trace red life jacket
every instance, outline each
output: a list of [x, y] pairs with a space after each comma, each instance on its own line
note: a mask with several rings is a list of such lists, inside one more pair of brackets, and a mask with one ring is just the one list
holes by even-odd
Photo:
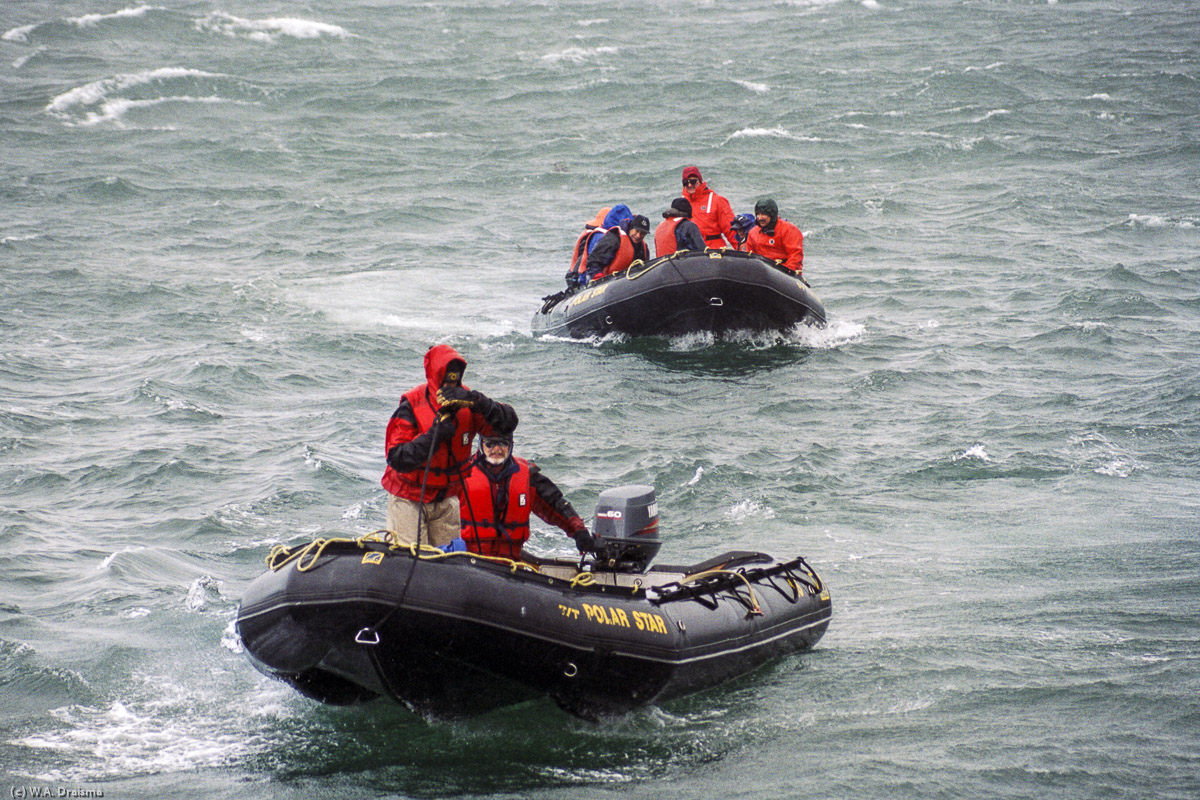
[[466, 479], [460, 511], [463, 538], [469, 551], [486, 555], [519, 559], [523, 545], [529, 538], [529, 521], [532, 505], [530, 486], [530, 471], [527, 461], [513, 456], [512, 460], [518, 469], [508, 477], [507, 492], [507, 505], [503, 520], [497, 520], [492, 495], [493, 482], [482, 466], [474, 466]]
[[685, 218], [681, 217], [667, 217], [657, 227], [655, 231], [655, 257], [660, 257], [677, 252], [676, 227]]
[[586, 273], [586, 264], [589, 251], [589, 245], [593, 237], [602, 236], [607, 232], [607, 228], [602, 227], [603, 222], [611, 207], [606, 207], [601, 209], [591, 221], [585, 224], [584, 229], [579, 236], [575, 245], [568, 275], [582, 275]]
[[[427, 470], [424, 466], [410, 472], [398, 473], [389, 466], [385, 469], [382, 484], [386, 490], [395, 495], [416, 502], [431, 502], [436, 499], [457, 496], [461, 490], [461, 476], [467, 469], [471, 458], [472, 422], [470, 409], [462, 408], [455, 412], [457, 428], [451, 440], [439, 444], [432, 453]], [[421, 385], [403, 395], [412, 409], [420, 432], [428, 431], [434, 424], [438, 413], [430, 402], [428, 385]], [[425, 497], [421, 496], [422, 484], [425, 489]]]
[[607, 268], [594, 277], [597, 279], [620, 272], [628, 268], [635, 259], [635, 252], [632, 242], [626, 232], [618, 227], [619, 241], [619, 248], [612, 261]]

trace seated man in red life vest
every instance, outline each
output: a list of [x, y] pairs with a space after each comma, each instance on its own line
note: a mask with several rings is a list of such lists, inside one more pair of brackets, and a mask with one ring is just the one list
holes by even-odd
[[779, 217], [777, 203], [770, 198], [758, 201], [755, 206], [755, 219], [757, 224], [749, 231], [745, 245], [747, 251], [761, 255], [776, 262], [800, 276], [803, 268], [803, 235], [797, 226]]
[[649, 250], [644, 240], [650, 229], [648, 218], [639, 214], [609, 230], [587, 257], [586, 272], [590, 281], [623, 271], [636, 261], [649, 261]]
[[[594, 546], [594, 540], [583, 521], [555, 484], [532, 463], [512, 455], [512, 438], [504, 435], [486, 435], [481, 438], [481, 445], [465, 481], [460, 504], [462, 532], [461, 538], [466, 550], [484, 555], [518, 559], [530, 534], [529, 521], [531, 512], [546, 522], [560, 528], [573, 538], [580, 552], [590, 552]], [[465, 549], [455, 540], [446, 551]]]
[[686, 198], [678, 197], [672, 201], [670, 208], [663, 212], [663, 222], [658, 225], [655, 232], [655, 256], [660, 257], [680, 251], [703, 251], [707, 248], [703, 236], [697, 225], [691, 220], [692, 214], [691, 204]]

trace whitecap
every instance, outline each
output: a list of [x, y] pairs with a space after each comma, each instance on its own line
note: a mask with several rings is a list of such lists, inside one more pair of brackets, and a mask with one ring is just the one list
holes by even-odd
[[160, 7], [143, 5], [142, 6], [126, 8], [110, 13], [94, 13], [72, 18], [66, 18], [65, 21], [78, 27], [93, 27], [103, 21], [122, 18], [140, 17], [152, 10], [164, 10]]
[[770, 91], [770, 87], [766, 84], [742, 80], [734, 80], [734, 83], [750, 91], [757, 93], [766, 93]]
[[783, 127], [777, 126], [773, 128], [747, 128], [739, 130], [732, 134], [729, 138], [741, 138], [764, 137], [791, 138], [791, 134]]
[[681, 486], [691, 486], [697, 484], [703, 476], [704, 472], [703, 466], [698, 466], [695, 473], [692, 478], [683, 484]]
[[547, 63], [559, 63], [563, 61], [574, 63], [583, 63], [601, 55], [611, 55], [619, 52], [618, 48], [613, 46], [601, 46], [593, 48], [570, 47], [561, 51], [549, 53], [541, 56], [540, 60]]
[[244, 19], [221, 11], [214, 11], [204, 18], [196, 20], [195, 29], [202, 32], [214, 32], [230, 37], [270, 43], [275, 41], [280, 35], [298, 39], [314, 39], [326, 36], [342, 38], [355, 37], [337, 25], [296, 18], [272, 18], [257, 20]]
[[1110, 461], [1094, 469], [1095, 473], [1112, 477], [1127, 478], [1130, 473], [1130, 466], [1127, 462], [1120, 458], [1115, 458]]
[[1173, 227], [1171, 226], [1187, 229], [1192, 229], [1195, 225], [1195, 221], [1190, 219], [1172, 220], [1161, 215], [1149, 214], [1130, 214], [1126, 223], [1130, 227], [1158, 228]]
[[28, 42], [28, 35], [39, 26], [35, 23], [11, 29], [0, 35], [0, 40], [15, 42]]
[[742, 524], [749, 518], [771, 519], [775, 518], [775, 512], [770, 506], [766, 506], [750, 498], [746, 498], [736, 504], [727, 512], [729, 517], [737, 524]]
[[975, 444], [964, 451], [953, 456], [952, 461], [955, 462], [967, 460], [974, 460], [989, 464], [992, 460], [982, 444]]
[[99, 572], [107, 571], [111, 566], [114, 560], [120, 555], [142, 551], [148, 548], [144, 546], [136, 546], [138, 547], [125, 548], [114, 552], [105, 558], [97, 568]]
[[[130, 108], [139, 105], [153, 104], [171, 99], [195, 102], [219, 101], [220, 98], [196, 98], [188, 96], [134, 100], [111, 96], [117, 93], [141, 86], [184, 78], [222, 78], [220, 74], [182, 67], [164, 67], [138, 73], [123, 74], [93, 82], [70, 90], [55, 97], [46, 107], [46, 112], [67, 121], [86, 125], [117, 118]], [[85, 112], [81, 121], [75, 118], [81, 111]], [[99, 110], [87, 110], [97, 106]]]

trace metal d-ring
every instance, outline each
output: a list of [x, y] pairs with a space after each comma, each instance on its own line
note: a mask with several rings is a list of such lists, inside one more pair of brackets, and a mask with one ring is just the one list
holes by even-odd
[[[373, 646], [380, 644], [380, 638], [377, 631], [370, 627], [364, 627], [355, 635], [355, 642], [364, 645], [369, 645]], [[373, 638], [365, 638], [368, 634]]]
[[567, 663], [563, 671], [564, 676], [570, 678], [575, 677], [578, 673], [578, 669], [576, 665], [572, 662], [567, 662]]

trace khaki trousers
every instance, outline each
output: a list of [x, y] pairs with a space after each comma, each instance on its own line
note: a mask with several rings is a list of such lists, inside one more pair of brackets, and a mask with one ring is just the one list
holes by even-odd
[[449, 497], [440, 501], [422, 504], [389, 494], [387, 513], [387, 530], [393, 533], [402, 544], [417, 543], [419, 530], [421, 544], [445, 545], [461, 534], [460, 508], [458, 497]]

